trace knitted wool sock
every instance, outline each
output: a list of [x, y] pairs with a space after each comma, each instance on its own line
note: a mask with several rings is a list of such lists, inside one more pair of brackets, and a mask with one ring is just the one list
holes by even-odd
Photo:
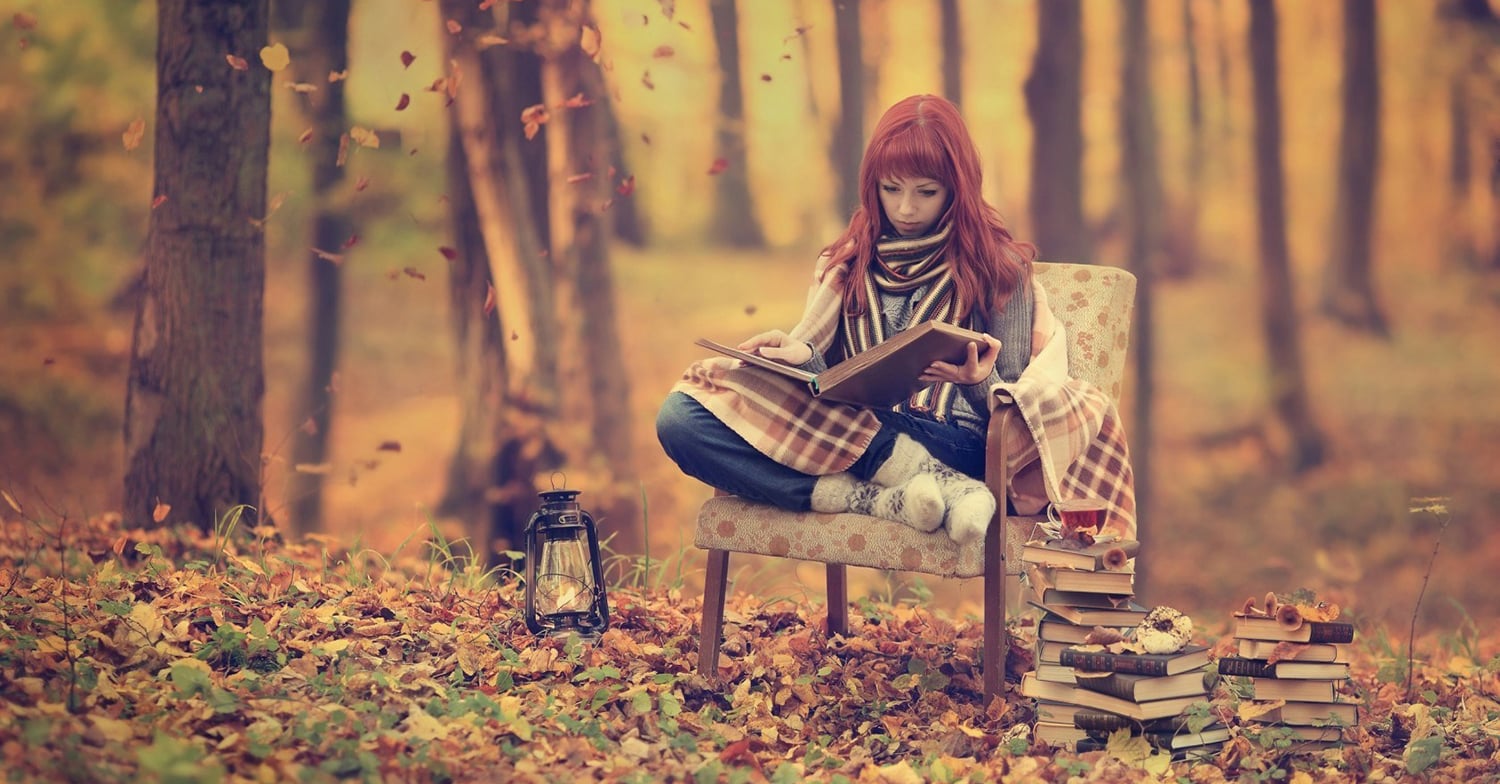
[[896, 487], [884, 487], [854, 478], [845, 472], [820, 477], [814, 488], [812, 496], [812, 509], [821, 512], [837, 512], [848, 511], [898, 521], [922, 532], [933, 532], [942, 525], [945, 511], [943, 496], [934, 477], [927, 475], [919, 475]]
[[996, 509], [996, 501], [985, 484], [938, 461], [920, 443], [902, 433], [897, 438], [891, 454], [873, 475], [872, 482], [892, 487], [911, 481], [918, 476], [932, 476], [941, 493], [950, 537], [956, 542], [964, 544], [975, 541], [983, 536]]

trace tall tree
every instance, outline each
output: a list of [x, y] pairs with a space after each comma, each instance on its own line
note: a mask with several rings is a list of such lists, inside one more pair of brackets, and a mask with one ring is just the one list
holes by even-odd
[[1344, 325], [1381, 336], [1389, 336], [1388, 321], [1377, 299], [1373, 278], [1372, 228], [1380, 160], [1380, 93], [1375, 0], [1344, 0], [1344, 19], [1342, 103], [1337, 198], [1330, 258], [1325, 268], [1320, 309]]
[[963, 44], [959, 0], [940, 0], [940, 18], [942, 53], [942, 80], [944, 97], [961, 108], [963, 87], [962, 73], [963, 57]]
[[[329, 81], [326, 75], [348, 69], [347, 47], [350, 0], [305, 3], [294, 0], [278, 0], [275, 4], [276, 20], [290, 45], [292, 75], [298, 83], [318, 85], [318, 89], [301, 95], [301, 106], [314, 132], [307, 149], [313, 197], [311, 247], [326, 252], [339, 248], [355, 232], [353, 220], [338, 190], [343, 183], [345, 170], [339, 155], [347, 122], [343, 81]], [[326, 462], [334, 402], [331, 380], [337, 364], [342, 306], [341, 267], [312, 251], [305, 257], [310, 303], [307, 314], [308, 365], [294, 415], [306, 419], [293, 444], [293, 465], [316, 465]], [[304, 531], [321, 528], [323, 472], [299, 472], [292, 475], [290, 524]]]
[[712, 235], [720, 241], [734, 247], [761, 247], [765, 241], [759, 222], [754, 213], [749, 181], [748, 160], [744, 134], [743, 86], [738, 35], [737, 0], [710, 0], [710, 9], [721, 77], [716, 137], [718, 155], [726, 164], [717, 175], [715, 182], [716, 195], [711, 230]]
[[[1442, 33], [1439, 37], [1450, 68], [1448, 98], [1450, 164], [1449, 168], [1450, 230], [1446, 232], [1447, 241], [1446, 254], [1468, 269], [1480, 264], [1482, 254], [1479, 243], [1481, 221], [1472, 194], [1475, 164], [1472, 149], [1475, 124], [1470, 105], [1483, 105], [1500, 97], [1495, 87], [1497, 79], [1487, 57], [1500, 41], [1500, 19], [1486, 0], [1445, 0], [1436, 7]], [[1500, 204], [1500, 144], [1492, 157], [1498, 161], [1490, 176], [1491, 187], [1496, 196], [1495, 203]], [[1496, 242], [1491, 268], [1500, 270], [1500, 242]]]
[[1319, 465], [1324, 459], [1324, 438], [1312, 414], [1308, 395], [1286, 233], [1279, 82], [1277, 17], [1274, 0], [1250, 0], [1249, 44], [1252, 76], [1258, 241], [1261, 261], [1261, 310], [1269, 361], [1270, 397], [1273, 411], [1287, 430], [1290, 443], [1289, 467], [1296, 473]]
[[264, 390], [262, 343], [265, 243], [260, 224], [265, 215], [270, 121], [270, 73], [258, 60], [268, 40], [269, 0], [159, 0], [153, 203], [145, 245], [146, 271], [136, 314], [125, 404], [125, 517], [128, 524], [191, 523], [206, 531], [237, 504], [261, 506], [262, 401]]
[[[595, 29], [588, 0], [545, 0], [540, 11], [546, 30], [543, 51], [543, 95], [548, 106], [565, 106], [578, 95], [590, 103], [560, 112], [550, 121], [551, 234], [553, 270], [573, 299], [560, 303], [560, 330], [571, 332], [583, 363], [578, 386], [586, 392], [582, 406], [592, 426], [588, 454], [574, 457], [599, 459], [618, 485], [634, 485], [628, 372], [623, 357], [609, 252], [610, 214], [615, 196], [607, 89], [599, 66], [581, 44], [586, 29]], [[636, 523], [635, 494], [629, 490], [606, 495], [607, 511], [599, 516], [608, 523], [615, 552], [639, 553], [645, 544]]]
[[1154, 297], [1156, 253], [1160, 245], [1161, 184], [1158, 168], [1157, 137], [1153, 93], [1150, 82], [1150, 40], [1145, 0], [1124, 0], [1121, 31], [1122, 75], [1120, 102], [1120, 134], [1122, 142], [1123, 207], [1129, 232], [1127, 266], [1137, 278], [1132, 347], [1136, 378], [1131, 446], [1137, 508], [1148, 520], [1150, 514], [1154, 421]]
[[834, 7], [840, 97], [839, 118], [831, 139], [830, 157], [838, 186], [837, 218], [846, 222], [860, 203], [858, 172], [864, 146], [864, 102], [865, 82], [860, 11], [858, 0], [830, 0]]
[[1082, 171], [1083, 145], [1081, 113], [1083, 32], [1081, 0], [1051, 0], [1038, 4], [1038, 42], [1024, 90], [1027, 108], [1033, 130], [1029, 200], [1033, 237], [1044, 259], [1091, 263], [1091, 247], [1082, 209]]
[[1206, 160], [1206, 149], [1203, 94], [1196, 18], [1194, 12], [1195, 0], [1181, 0], [1184, 52], [1188, 81], [1188, 146], [1186, 168], [1186, 195], [1173, 203], [1174, 222], [1161, 265], [1162, 277], [1179, 279], [1191, 276], [1199, 266], [1199, 242], [1200, 204], [1204, 194], [1204, 180]]

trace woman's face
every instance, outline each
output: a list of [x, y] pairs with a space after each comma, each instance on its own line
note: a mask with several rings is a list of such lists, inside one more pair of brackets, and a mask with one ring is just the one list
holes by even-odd
[[946, 208], [948, 201], [948, 189], [936, 180], [924, 177], [887, 177], [879, 181], [879, 195], [882, 208], [888, 221], [902, 237], [916, 237], [929, 233]]

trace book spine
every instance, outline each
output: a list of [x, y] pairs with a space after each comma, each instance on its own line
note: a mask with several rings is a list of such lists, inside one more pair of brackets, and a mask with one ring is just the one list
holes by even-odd
[[1354, 627], [1352, 623], [1331, 621], [1323, 621], [1319, 622], [1310, 622], [1310, 636], [1308, 642], [1313, 643], [1352, 643], [1354, 638]]
[[1111, 675], [1106, 677], [1088, 678], [1080, 678], [1076, 685], [1080, 688], [1136, 703], [1134, 682]]
[[1275, 665], [1269, 665], [1264, 661], [1253, 659], [1234, 657], [1222, 657], [1217, 662], [1218, 672], [1223, 675], [1264, 678], [1277, 678]]
[[1123, 656], [1102, 652], [1089, 652], [1065, 649], [1060, 653], [1060, 664], [1088, 671], [1104, 671], [1153, 676], [1165, 676], [1167, 672], [1167, 663], [1163, 660], [1144, 659], [1139, 657]]
[[1135, 733], [1140, 727], [1140, 723], [1127, 717], [1112, 713], [1100, 711], [1082, 711], [1074, 715], [1073, 722], [1076, 728], [1092, 732], [1113, 732], [1122, 729], [1128, 729]]

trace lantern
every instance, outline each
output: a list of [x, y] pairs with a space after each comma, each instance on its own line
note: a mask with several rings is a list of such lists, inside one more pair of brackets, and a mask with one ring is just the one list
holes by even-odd
[[564, 634], [572, 632], [587, 637], [596, 636], [608, 628], [608, 607], [603, 578], [603, 570], [594, 519], [575, 502], [580, 490], [555, 489], [540, 493], [541, 507], [531, 516], [526, 529], [525, 622], [533, 633]]

